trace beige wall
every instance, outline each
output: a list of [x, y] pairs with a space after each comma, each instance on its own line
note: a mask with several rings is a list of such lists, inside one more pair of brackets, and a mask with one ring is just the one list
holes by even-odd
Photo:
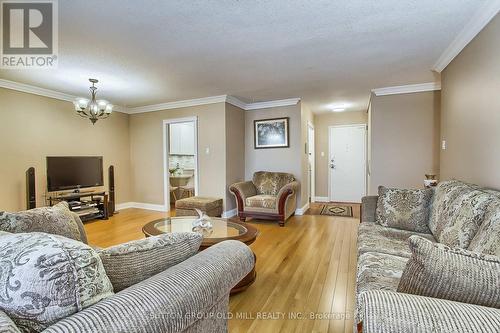
[[[299, 182], [303, 183], [302, 166], [302, 157], [303, 147], [301, 147], [302, 137], [301, 106], [299, 102], [297, 105], [247, 111], [245, 113], [245, 179], [250, 180], [254, 172], [259, 171], [271, 171], [292, 173], [296, 177]], [[289, 123], [290, 135], [290, 148], [261, 149], [254, 149], [254, 120], [273, 118], [278, 118], [281, 117], [290, 117]], [[298, 207], [301, 207], [302, 199], [301, 193], [298, 193]]]
[[14, 211], [25, 209], [25, 170], [32, 166], [36, 169], [36, 179], [37, 206], [45, 206], [46, 178], [46, 156], [70, 155], [87, 155], [104, 156], [104, 172], [105, 185], [107, 189], [107, 169], [109, 165], [115, 165], [116, 198], [118, 203], [126, 202], [131, 200], [131, 194], [129, 178], [130, 170], [129, 138], [128, 131], [128, 115], [116, 112], [108, 119], [99, 121], [93, 126], [89, 121], [76, 115], [72, 103], [6, 89], [0, 88], [0, 123], [2, 127], [0, 134], [0, 155], [2, 159], [0, 166], [0, 210]]
[[[315, 167], [316, 173], [316, 197], [328, 197], [329, 148], [329, 127], [331, 126], [357, 124], [367, 124], [367, 113], [364, 111], [352, 111], [354, 112], [328, 113], [316, 114], [314, 118], [315, 130], [315, 155], [316, 163]], [[324, 156], [320, 156], [323, 152]]]
[[300, 204], [298, 208], [301, 208], [309, 202], [309, 189], [310, 185], [309, 164], [309, 158], [307, 153], [306, 148], [308, 144], [308, 125], [309, 123], [314, 125], [314, 116], [310, 109], [303, 103], [301, 103], [301, 153], [301, 162], [302, 174], [301, 199]]
[[447, 143], [447, 149], [441, 152], [441, 179], [456, 178], [481, 185], [500, 189], [500, 61], [500, 18], [498, 14], [448, 66], [442, 73], [442, 119], [441, 136]]
[[[199, 179], [199, 195], [226, 198], [226, 181], [225, 108], [225, 103], [216, 103], [208, 105], [189, 107], [153, 112], [130, 115], [130, 137], [131, 177], [133, 201], [143, 203], [164, 205], [163, 166], [163, 120], [197, 116], [198, 122], [198, 157]], [[205, 153], [208, 147], [209, 153]]]
[[245, 180], [245, 111], [233, 105], [226, 103], [225, 107], [226, 145], [226, 205], [225, 210], [227, 211], [237, 208], [234, 196], [227, 190], [231, 184]]
[[404, 188], [422, 188], [425, 173], [439, 173], [439, 142], [440, 92], [422, 92], [414, 93], [373, 97], [371, 103], [371, 174], [369, 188], [369, 193], [376, 194], [379, 185]]

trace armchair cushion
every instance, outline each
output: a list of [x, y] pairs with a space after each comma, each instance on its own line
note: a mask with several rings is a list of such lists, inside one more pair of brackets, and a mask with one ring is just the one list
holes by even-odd
[[183, 261], [197, 253], [202, 241], [202, 235], [194, 232], [187, 232], [183, 233], [172, 233], [155, 236], [144, 239], [132, 241], [104, 249], [98, 250], [107, 274], [113, 285], [115, 292], [117, 292], [142, 281], [171, 267]]
[[259, 195], [270, 195], [277, 196], [281, 188], [287, 184], [295, 180], [294, 176], [288, 173], [259, 171], [254, 173], [253, 178], [253, 182]]
[[43, 207], [15, 213], [0, 212], [0, 231], [15, 233], [36, 232], [44, 232], [55, 235], [58, 235], [86, 243], [85, 233], [82, 226], [80, 229], [78, 222], [82, 222], [69, 210], [67, 202], [61, 202], [51, 207]]
[[417, 236], [411, 236], [410, 241], [412, 255], [403, 272], [397, 291], [407, 293], [491, 307], [500, 308], [500, 257], [484, 255], [457, 248], [453, 249], [438, 243], [434, 243]]
[[113, 289], [97, 252], [87, 245], [77, 241], [63, 237], [44, 233], [12, 233], [0, 232], [0, 295], [0, 309], [8, 315], [22, 331], [40, 331], [52, 324], [64, 318], [88, 307], [113, 294]]
[[380, 185], [376, 216], [376, 222], [383, 226], [424, 233], [429, 233], [428, 223], [430, 214], [430, 207], [433, 193], [432, 189], [418, 189], [413, 190], [403, 189], [387, 188]]
[[247, 197], [245, 201], [245, 205], [248, 207], [261, 208], [276, 209], [277, 203], [277, 198], [276, 196], [268, 195], [256, 195], [251, 197]]

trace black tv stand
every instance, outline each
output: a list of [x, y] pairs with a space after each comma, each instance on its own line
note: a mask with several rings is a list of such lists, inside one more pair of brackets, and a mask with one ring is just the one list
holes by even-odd
[[[106, 220], [109, 218], [108, 207], [108, 195], [105, 191], [87, 192], [81, 192], [77, 189], [78, 192], [59, 194], [52, 195], [48, 197], [49, 205], [52, 206], [62, 201], [68, 202], [70, 210], [78, 215], [83, 222], [96, 219], [101, 219]], [[85, 200], [81, 199], [88, 198]]]

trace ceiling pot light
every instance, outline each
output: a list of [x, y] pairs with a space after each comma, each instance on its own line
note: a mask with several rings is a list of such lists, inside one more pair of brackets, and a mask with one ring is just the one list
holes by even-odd
[[108, 118], [112, 112], [113, 106], [112, 104], [105, 100], [96, 100], [96, 93], [97, 87], [94, 86], [99, 81], [96, 79], [88, 79], [92, 84], [91, 88], [90, 86], [91, 99], [88, 99], [79, 97], [75, 99], [74, 104], [76, 112], [82, 117], [87, 118], [94, 124], [97, 120], [102, 119]]
[[345, 111], [345, 108], [339, 108], [341, 107], [337, 108], [333, 108], [332, 111], [335, 112], [341, 112]]

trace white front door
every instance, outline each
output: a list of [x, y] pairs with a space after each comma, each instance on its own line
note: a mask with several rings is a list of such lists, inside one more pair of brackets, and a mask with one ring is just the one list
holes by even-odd
[[365, 195], [366, 191], [366, 125], [357, 125], [335, 126], [329, 128], [329, 200], [336, 202], [361, 202], [361, 198]]

